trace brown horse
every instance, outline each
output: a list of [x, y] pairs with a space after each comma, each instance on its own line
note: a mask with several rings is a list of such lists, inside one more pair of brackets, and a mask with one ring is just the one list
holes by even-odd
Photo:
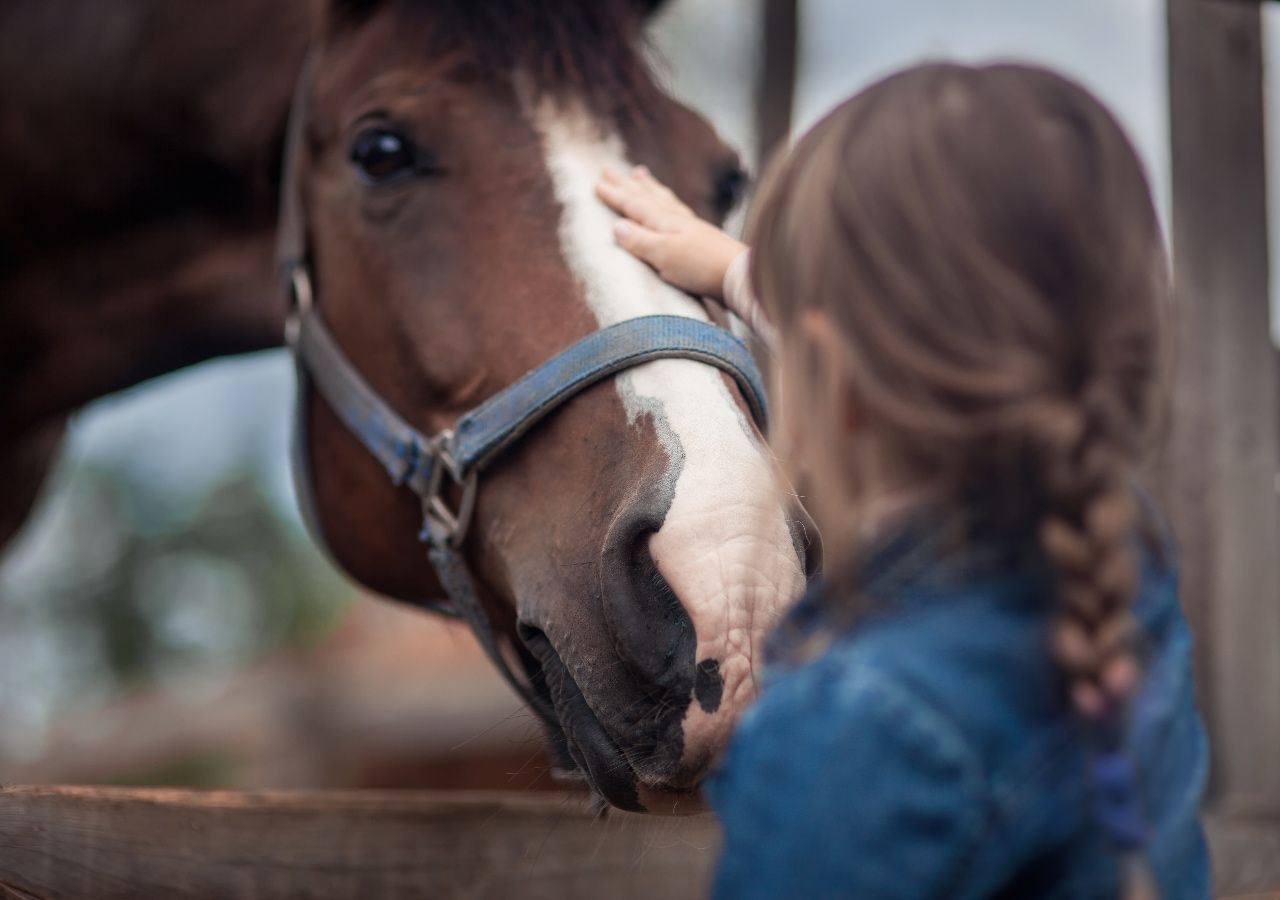
[[[611, 215], [592, 195], [601, 167], [646, 164], [695, 208], [712, 217], [724, 215], [741, 176], [738, 161], [702, 119], [658, 89], [641, 55], [644, 18], [654, 4], [634, 0], [434, 0], [332, 0], [318, 5], [310, 39], [318, 56], [300, 168], [313, 272], [322, 314], [350, 360], [398, 413], [429, 435], [591, 331], [652, 312], [706, 319], [702, 304], [671, 289], [611, 243]], [[587, 390], [536, 427], [485, 474], [466, 551], [492, 625], [517, 648], [527, 675], [555, 708], [554, 738], [606, 798], [621, 806], [662, 810], [699, 783], [753, 692], [760, 639], [804, 581], [800, 531], [772, 488], [769, 456], [731, 379], [692, 360], [661, 360], [628, 370]], [[28, 435], [92, 394], [64, 353], [96, 368], [99, 391], [214, 353], [248, 349], [275, 337], [284, 302], [264, 297], [271, 160], [278, 158], [289, 87], [300, 63], [302, 11], [274, 0], [219, 6], [152, 2], [124, 5], [158, 23], [179, 14], [210, 17], [191, 46], [236, 48], [234, 64], [171, 43], [164, 54], [176, 71], [204, 71], [221, 96], [196, 75], [166, 79], [143, 63], [127, 66], [151, 95], [180, 109], [167, 135], [192, 156], [175, 161], [128, 127], [117, 138], [128, 145], [63, 153], [94, 171], [105, 148], [135, 180], [105, 203], [84, 171], [52, 171], [5, 201], [32, 203], [71, 179], [102, 214], [84, 257], [48, 252], [44, 266], [6, 261], [4, 314], [33, 336], [17, 345], [35, 355], [5, 371], [5, 400]], [[441, 591], [417, 537], [423, 514], [413, 495], [398, 490], [319, 396], [310, 396], [308, 442], [317, 514], [333, 556], [359, 581], [388, 596], [423, 602]], [[120, 348], [85, 329], [83, 350], [67, 352], [28, 305], [55, 296], [69, 278], [85, 313], [110, 318], [106, 279], [79, 274], [95, 260], [111, 274], [131, 256], [113, 253], [113, 202], [137, 214], [138, 247], [174, 245], [119, 275], [120, 309], [134, 310], [143, 328]], [[39, 160], [38, 108], [37, 100], [23, 129], [29, 161]], [[146, 174], [167, 159], [168, 187], [149, 187]], [[8, 295], [10, 283], [28, 286], [22, 302]], [[25, 16], [41, 25], [46, 9]]]
[[278, 162], [288, 101], [307, 40], [308, 12], [304, 0], [285, 2], [170, 3], [159, 0], [51, 0], [0, 4], [0, 236], [0, 515], [0, 546], [21, 526], [57, 448], [66, 415], [92, 399], [207, 358], [279, 345], [285, 313], [271, 272]]

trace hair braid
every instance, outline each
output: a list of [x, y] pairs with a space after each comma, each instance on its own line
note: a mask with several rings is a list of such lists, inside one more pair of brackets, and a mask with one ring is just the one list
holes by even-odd
[[1126, 897], [1135, 900], [1156, 896], [1140, 852], [1147, 841], [1134, 768], [1123, 752], [1124, 723], [1140, 674], [1138, 651], [1140, 630], [1131, 609], [1140, 578], [1138, 546], [1139, 509], [1131, 484], [1139, 453], [1139, 434], [1117, 388], [1100, 382], [1087, 389], [1076, 406], [1059, 406], [1055, 417], [1043, 417], [1037, 442], [1043, 465], [1044, 514], [1040, 527], [1040, 545], [1058, 576], [1059, 607], [1051, 638], [1052, 654], [1067, 678], [1071, 703], [1089, 730], [1095, 753], [1089, 772], [1097, 817], [1121, 854]]

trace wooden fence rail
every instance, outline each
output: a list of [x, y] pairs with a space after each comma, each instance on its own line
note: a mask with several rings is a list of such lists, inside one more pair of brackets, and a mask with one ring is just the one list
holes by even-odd
[[82, 787], [0, 787], [0, 899], [17, 900], [160, 898], [334, 900], [341, 898], [638, 898], [704, 897], [719, 840], [711, 817], [658, 818], [610, 812], [602, 818], [579, 796], [366, 791], [325, 792], [242, 792]]
[[[274, 791], [250, 792], [84, 787], [0, 787], [0, 900], [131, 900], [156, 898], [334, 900], [341, 898], [446, 898], [675, 900], [706, 897], [720, 839], [718, 825], [710, 815], [677, 818], [596, 812], [581, 794], [433, 791]], [[1206, 822], [1215, 863], [1215, 897], [1244, 900], [1280, 900], [1280, 878], [1272, 862], [1280, 853], [1273, 831], [1213, 815]]]

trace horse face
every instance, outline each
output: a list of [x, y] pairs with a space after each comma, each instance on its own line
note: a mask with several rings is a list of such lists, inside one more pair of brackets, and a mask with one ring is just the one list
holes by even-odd
[[[624, 319], [658, 313], [707, 318], [702, 304], [668, 286], [611, 242], [612, 215], [593, 195], [601, 167], [646, 163], [695, 207], [712, 216], [738, 174], [737, 160], [702, 119], [657, 91], [645, 74], [643, 109], [616, 116], [571, 90], [547, 90], [519, 65], [504, 73], [487, 70], [464, 46], [426, 54], [440, 26], [429, 10], [400, 2], [331, 29], [312, 101], [305, 192], [320, 309], [349, 356], [376, 389], [425, 433], [448, 428], [462, 413], [589, 333]], [[663, 809], [699, 783], [753, 692], [761, 639], [803, 584], [803, 549], [773, 480], [766, 447], [733, 383], [716, 369], [688, 360], [663, 360], [634, 368], [581, 394], [530, 432], [483, 475], [466, 550], [494, 625], [517, 645], [534, 683], [549, 695], [572, 758], [604, 796], [623, 808]], [[438, 596], [440, 590], [416, 536], [422, 514], [413, 495], [391, 488], [383, 471], [315, 396], [311, 398], [310, 453], [317, 507], [331, 550], [349, 572], [376, 591], [411, 601]]]

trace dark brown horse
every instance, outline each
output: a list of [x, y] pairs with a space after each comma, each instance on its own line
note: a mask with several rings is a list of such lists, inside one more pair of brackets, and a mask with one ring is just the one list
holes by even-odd
[[57, 448], [65, 416], [90, 400], [210, 357], [279, 345], [285, 311], [271, 274], [276, 198], [274, 179], [288, 100], [307, 39], [306, 3], [250, 0], [220, 4], [150, 0], [47, 0], [0, 6], [0, 254], [0, 545], [20, 526]]
[[[300, 164], [313, 272], [324, 317], [351, 361], [400, 414], [429, 435], [590, 332], [652, 312], [706, 318], [707, 312], [611, 244], [611, 215], [592, 195], [601, 167], [644, 163], [708, 217], [723, 215], [740, 167], [704, 121], [657, 88], [641, 54], [644, 18], [653, 4], [636, 0], [374, 0], [318, 3], [309, 29], [304, 8], [274, 0], [213, 5], [155, 0], [111, 5], [63, 0], [0, 13], [0, 76], [27, 87], [0, 121], [0, 152], [9, 169], [33, 173], [4, 192], [2, 424], [6, 454], [36, 470], [60, 416], [97, 394], [213, 354], [250, 349], [277, 341], [285, 304], [273, 292], [268, 242], [288, 97], [308, 34], [319, 56]], [[485, 475], [466, 552], [494, 628], [522, 648], [528, 677], [544, 689], [555, 710], [557, 739], [602, 794], [618, 805], [662, 810], [698, 784], [754, 690], [760, 639], [804, 581], [796, 527], [772, 486], [768, 454], [732, 381], [717, 370], [690, 360], [661, 360], [595, 385], [535, 428]], [[360, 581], [389, 596], [420, 602], [441, 591], [417, 537], [423, 513], [412, 495], [398, 490], [318, 396], [311, 396], [308, 442], [317, 512], [333, 556]]]

